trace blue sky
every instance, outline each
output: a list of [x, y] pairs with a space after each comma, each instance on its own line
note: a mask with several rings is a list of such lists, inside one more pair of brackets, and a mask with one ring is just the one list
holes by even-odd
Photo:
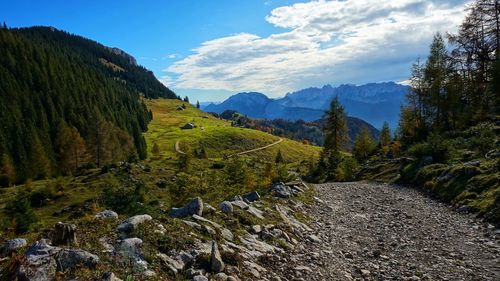
[[282, 0], [186, 0], [140, 1], [136, 0], [108, 1], [83, 0], [67, 1], [59, 0], [47, 1], [21, 0], [9, 1], [1, 0], [0, 21], [6, 21], [11, 28], [38, 25], [48, 25], [90, 38], [109, 46], [118, 47], [133, 55], [143, 65], [152, 70], [159, 79], [178, 93], [202, 101], [216, 101], [240, 91], [259, 91], [273, 97], [281, 96], [288, 92], [307, 87], [328, 84], [380, 82], [385, 81], [402, 81], [407, 79], [411, 63], [418, 57], [424, 57], [433, 34], [438, 31], [454, 31], [463, 17], [465, 5], [471, 1], [449, 0], [349, 0], [345, 1], [307, 0], [288, 1]]

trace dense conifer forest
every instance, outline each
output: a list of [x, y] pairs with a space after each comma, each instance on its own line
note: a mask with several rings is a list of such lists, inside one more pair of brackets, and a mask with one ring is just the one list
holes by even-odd
[[141, 100], [148, 98], [177, 98], [175, 94], [159, 82], [150, 71], [136, 64], [132, 57], [119, 50], [106, 47], [96, 42], [49, 27], [39, 27], [16, 29], [8, 29], [5, 25], [0, 30], [0, 154], [1, 158], [0, 173], [0, 186], [23, 182], [28, 179], [37, 179], [64, 174], [74, 174], [80, 167], [91, 165], [101, 166], [110, 162], [146, 157], [146, 146], [142, 133], [147, 130], [147, 125], [153, 116]]

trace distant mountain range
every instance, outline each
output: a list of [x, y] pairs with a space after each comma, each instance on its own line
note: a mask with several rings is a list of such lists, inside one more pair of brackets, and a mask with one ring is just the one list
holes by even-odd
[[226, 110], [234, 110], [254, 118], [299, 120], [312, 121], [320, 119], [328, 108], [332, 99], [337, 96], [350, 116], [362, 119], [380, 129], [385, 121], [389, 122], [391, 129], [397, 128], [399, 117], [400, 107], [405, 101], [405, 96], [410, 87], [391, 82], [385, 83], [372, 83], [359, 86], [348, 84], [335, 87], [326, 85], [321, 88], [314, 87], [301, 90], [292, 93], [288, 93], [284, 98], [272, 99], [261, 93], [255, 92], [240, 93], [232, 96], [220, 104], [210, 104], [202, 108], [206, 111], [220, 113]]

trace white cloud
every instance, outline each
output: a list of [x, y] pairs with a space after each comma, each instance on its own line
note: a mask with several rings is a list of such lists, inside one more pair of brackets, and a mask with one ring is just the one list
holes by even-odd
[[167, 87], [172, 87], [170, 86], [174, 85], [174, 79], [172, 77], [168, 76], [164, 75], [166, 76], [161, 76], [158, 80]]
[[425, 56], [429, 43], [436, 32], [454, 31], [465, 15], [464, 8], [467, 1], [449, 0], [445, 1], [431, 0], [361, 0], [333, 1], [320, 0], [275, 8], [266, 18], [269, 24], [289, 30], [263, 37], [254, 34], [242, 33], [207, 41], [197, 48], [193, 50], [193, 54], [177, 61], [165, 70], [174, 74], [178, 78], [168, 80], [169, 85], [183, 89], [220, 89], [234, 92], [251, 90], [264, 92], [273, 96], [278, 96], [290, 91], [314, 85], [346, 83], [359, 83], [406, 79], [411, 63], [419, 56]]

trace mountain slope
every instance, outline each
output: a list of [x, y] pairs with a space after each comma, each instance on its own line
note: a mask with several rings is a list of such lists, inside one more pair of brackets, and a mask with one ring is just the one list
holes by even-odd
[[1, 124], [0, 133], [0, 185], [10, 184], [23, 181], [29, 178], [35, 179], [49, 177], [63, 173], [74, 173], [83, 165], [94, 163], [99, 166], [114, 161], [145, 157], [146, 150], [142, 132], [146, 130], [151, 117], [146, 107], [140, 100], [140, 96], [151, 98], [161, 97], [176, 98], [175, 94], [157, 81], [152, 73], [134, 63], [130, 56], [87, 39], [48, 27], [35, 27], [19, 29], [0, 29], [0, 115]]
[[[154, 142], [158, 144], [162, 156], [167, 158], [175, 156], [174, 144], [179, 140], [182, 151], [192, 153], [195, 149], [199, 151], [203, 148], [210, 158], [220, 158], [240, 152], [264, 146], [276, 142], [280, 138], [261, 131], [251, 129], [232, 127], [230, 122], [216, 118], [189, 105], [183, 110], [176, 110], [183, 102], [176, 100], [159, 99], [146, 102], [153, 113], [153, 119], [146, 134], [146, 139], [149, 147], [153, 147]], [[320, 148], [315, 146], [307, 145], [285, 138], [282, 143], [270, 148], [247, 156], [259, 159], [274, 159], [278, 150], [282, 150], [284, 157], [290, 162], [297, 162], [312, 156], [319, 155]], [[180, 129], [188, 122], [195, 125], [196, 129]]]
[[[327, 110], [332, 99], [337, 96], [350, 116], [356, 117], [365, 120], [377, 128], [382, 127], [383, 122], [387, 121], [393, 129], [398, 125], [400, 105], [404, 103], [408, 87], [391, 82], [387, 83], [373, 83], [359, 86], [351, 85], [342, 85], [335, 88], [329, 85], [319, 88], [309, 88], [288, 94], [284, 97], [276, 100], [262, 97], [263, 95], [259, 93], [251, 93], [237, 94], [232, 96], [225, 101], [216, 105], [212, 104], [206, 107], [205, 110], [220, 113], [226, 110], [233, 109], [254, 118], [281, 119], [313, 121], [319, 119], [323, 116], [325, 110]], [[255, 102], [251, 94], [260, 96], [259, 102]]]

